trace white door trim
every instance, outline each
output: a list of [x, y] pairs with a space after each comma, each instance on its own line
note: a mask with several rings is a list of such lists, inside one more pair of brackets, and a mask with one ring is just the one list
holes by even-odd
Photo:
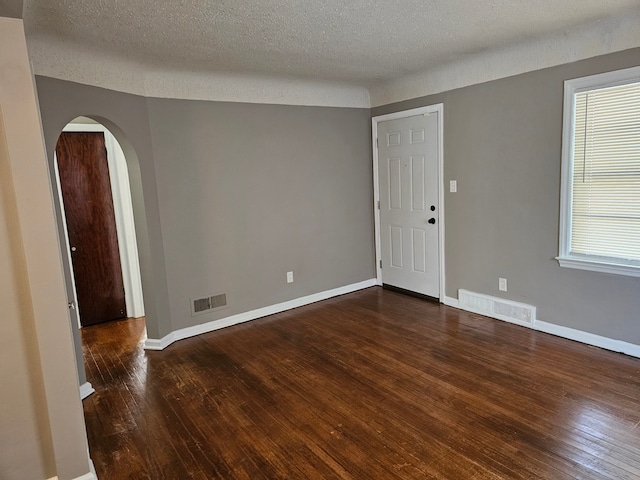
[[445, 229], [444, 206], [444, 180], [443, 167], [444, 163], [443, 148], [443, 103], [372, 117], [372, 134], [373, 168], [374, 212], [375, 236], [376, 268], [376, 280], [378, 285], [382, 285], [381, 252], [380, 227], [380, 211], [378, 207], [380, 199], [379, 185], [378, 156], [377, 140], [378, 134], [378, 123], [386, 121], [433, 113], [438, 112], [438, 193], [439, 199], [438, 214], [439, 250], [438, 254], [439, 260], [439, 299], [442, 303], [445, 298], [445, 266], [444, 233]]
[[[126, 160], [119, 144], [108, 129], [101, 124], [82, 124], [70, 123], [65, 126], [63, 132], [103, 132], [105, 136], [105, 141], [113, 201], [125, 293], [126, 312], [128, 317], [144, 317], [144, 307], [137, 246], [135, 232], [135, 228]], [[66, 221], [63, 215], [63, 221], [66, 226]], [[62, 210], [65, 206], [61, 204]]]

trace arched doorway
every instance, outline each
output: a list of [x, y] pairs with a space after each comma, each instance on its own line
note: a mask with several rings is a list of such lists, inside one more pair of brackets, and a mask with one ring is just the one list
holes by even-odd
[[[56, 189], [58, 194], [59, 222], [62, 231], [61, 238], [62, 253], [68, 266], [67, 283], [71, 300], [70, 305], [71, 326], [73, 330], [81, 396], [84, 398], [94, 392], [92, 386], [86, 381], [79, 330], [82, 326], [116, 318], [141, 317], [145, 315], [136, 234], [136, 226], [128, 168], [132, 164], [137, 165], [137, 160], [130, 162], [111, 130], [98, 120], [88, 117], [77, 117], [66, 125], [58, 138], [54, 163]], [[78, 246], [78, 230], [97, 230], [84, 236], [100, 241], [102, 236], [109, 236], [109, 229], [105, 232], [103, 226], [110, 223], [113, 238], [110, 246], [116, 252], [105, 256], [118, 266], [110, 271], [103, 262], [96, 260], [102, 250], [109, 247], [109, 241], [100, 243], [90, 252], [91, 245], [82, 247]], [[93, 190], [108, 191], [108, 213], [94, 206], [102, 199], [93, 197]], [[122, 303], [113, 295], [102, 295], [107, 288], [120, 292]], [[98, 306], [108, 311], [103, 315], [98, 315], [94, 303], [94, 297], [98, 297]], [[104, 277], [106, 283], [103, 287], [97, 284], [87, 288], [86, 282], [100, 282]], [[85, 210], [85, 221], [76, 219], [78, 210]], [[93, 187], [87, 182], [95, 182], [94, 176], [103, 177], [98, 179], [98, 188]], [[97, 156], [91, 152], [100, 150], [107, 155]], [[95, 169], [92, 162], [105, 164]], [[91, 261], [80, 261], [82, 254]], [[103, 217], [95, 221], [91, 217], [97, 215]], [[89, 169], [84, 166], [82, 162], [89, 162]], [[68, 156], [75, 156], [74, 161], [70, 162]], [[88, 201], [82, 195], [89, 195]], [[76, 195], [80, 189], [82, 194]]]

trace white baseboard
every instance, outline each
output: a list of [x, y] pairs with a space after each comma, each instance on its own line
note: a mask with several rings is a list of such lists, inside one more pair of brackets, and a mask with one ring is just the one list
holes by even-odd
[[[638, 345], [594, 334], [588, 332], [567, 327], [539, 320], [535, 317], [532, 323], [528, 324], [511, 320], [484, 312], [480, 312], [482, 315], [523, 326], [539, 331], [582, 343], [640, 358], [640, 345]], [[450, 306], [474, 313], [480, 313], [469, 309], [461, 307], [458, 300], [450, 297], [445, 297], [444, 304]], [[499, 300], [504, 300], [497, 297], [493, 297]]]
[[90, 472], [93, 476], [94, 477], [86, 480], [98, 480], [98, 477], [95, 468], [94, 464], [91, 458], [89, 457], [88, 461], [89, 459]]
[[[98, 478], [95, 472], [90, 472], [88, 473], [83, 475], [79, 477], [74, 478], [73, 480], [98, 480]], [[57, 479], [57, 477], [54, 477], [54, 479]]]
[[[72, 480], [98, 480], [98, 478], [95, 472], [90, 472], [74, 479]], [[53, 477], [56, 478], [58, 477]]]
[[[76, 477], [72, 480], [98, 480], [98, 479], [93, 462], [89, 456], [88, 460], [90, 469], [90, 472], [81, 476], [77, 477]], [[54, 476], [46, 480], [59, 480], [58, 476]]]
[[630, 343], [601, 336], [587, 332], [566, 327], [538, 320], [537, 319], [534, 323], [534, 329], [547, 333], [605, 349], [626, 354], [640, 359], [640, 345]]
[[80, 385], [79, 389], [80, 391], [80, 396], [82, 400], [83, 400], [95, 392], [95, 390], [90, 382], [85, 382], [84, 384]]
[[442, 304], [443, 302], [445, 305], [457, 308], [459, 307], [459, 302], [457, 298], [450, 297], [446, 296], [444, 296]]
[[377, 285], [376, 279], [370, 279], [365, 281], [314, 294], [289, 301], [242, 313], [234, 315], [202, 324], [173, 331], [160, 339], [146, 339], [144, 348], [148, 350], [162, 350], [174, 342], [183, 339], [195, 336], [278, 313], [334, 297], [350, 293]]

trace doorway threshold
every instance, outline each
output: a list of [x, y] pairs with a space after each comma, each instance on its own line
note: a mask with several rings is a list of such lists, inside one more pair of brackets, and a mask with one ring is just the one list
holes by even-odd
[[410, 296], [427, 301], [433, 303], [440, 303], [440, 300], [438, 298], [426, 295], [416, 292], [402, 288], [387, 284], [383, 284], [382, 287], [387, 290]]

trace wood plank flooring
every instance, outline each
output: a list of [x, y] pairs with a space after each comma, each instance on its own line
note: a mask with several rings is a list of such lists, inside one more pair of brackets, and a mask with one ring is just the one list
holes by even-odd
[[178, 342], [161, 352], [143, 351], [144, 325], [142, 320], [118, 321], [82, 328], [83, 348], [88, 379], [97, 392], [83, 401], [91, 454], [100, 480], [147, 479], [535, 479], [640, 479], [640, 360], [374, 287], [369, 289]]

